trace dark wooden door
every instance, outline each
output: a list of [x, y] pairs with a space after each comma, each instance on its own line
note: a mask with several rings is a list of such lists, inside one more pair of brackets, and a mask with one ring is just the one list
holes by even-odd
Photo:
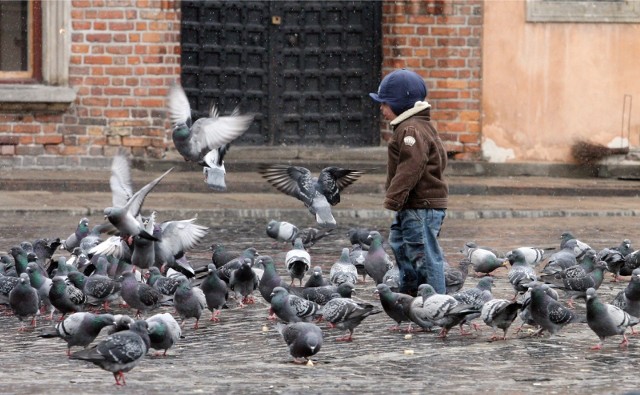
[[182, 83], [198, 116], [206, 114], [213, 103], [224, 113], [229, 113], [239, 104], [241, 111], [257, 113], [256, 121], [238, 143], [247, 145], [370, 146], [379, 144], [379, 109], [368, 96], [368, 92], [376, 91], [380, 76], [381, 50], [381, 2], [375, 1], [183, 1], [181, 37], [182, 47]]

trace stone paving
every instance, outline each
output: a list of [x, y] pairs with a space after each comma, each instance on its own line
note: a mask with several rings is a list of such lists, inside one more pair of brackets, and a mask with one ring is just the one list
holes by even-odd
[[[187, 322], [184, 331], [185, 338], [165, 358], [149, 356], [128, 374], [126, 389], [115, 389], [112, 375], [92, 365], [67, 359], [63, 340], [37, 338], [37, 332], [50, 323], [40, 319], [34, 332], [18, 333], [19, 321], [13, 316], [0, 315], [0, 353], [5, 368], [0, 371], [0, 393], [109, 393], [119, 391], [130, 393], [352, 393], [468, 393], [474, 391], [493, 393], [622, 393], [636, 389], [640, 340], [632, 336], [628, 349], [620, 350], [617, 345], [620, 339], [610, 339], [601, 351], [588, 350], [598, 339], [585, 324], [571, 324], [554, 337], [528, 338], [528, 332], [515, 336], [516, 321], [506, 341], [488, 341], [492, 331], [481, 322], [482, 331], [463, 337], [454, 329], [446, 340], [437, 339], [434, 333], [415, 333], [411, 335], [386, 330], [394, 323], [384, 313], [369, 317], [357, 329], [352, 343], [335, 342], [342, 332], [323, 328], [325, 340], [322, 350], [314, 357], [315, 366], [294, 365], [283, 341], [266, 318], [268, 305], [256, 294], [257, 304], [241, 309], [235, 306], [223, 311], [220, 324], [204, 321], [202, 329], [192, 330], [193, 322]], [[521, 246], [558, 246], [561, 232], [569, 230], [596, 249], [616, 245], [626, 237], [637, 244], [637, 224], [633, 201], [629, 201], [627, 215], [620, 215], [618, 198], [600, 202], [600, 207], [582, 211], [593, 215], [566, 215], [570, 208], [526, 217], [496, 214], [510, 212], [508, 201], [502, 200], [502, 211], [493, 208], [495, 216], [484, 218], [477, 209], [485, 203], [482, 197], [466, 200], [475, 206], [457, 207], [445, 221], [441, 235], [441, 243], [448, 261], [454, 265], [461, 259], [459, 249], [469, 240], [504, 251]], [[176, 210], [165, 216], [198, 213], [198, 223], [211, 227], [207, 239], [188, 255], [195, 266], [208, 264], [210, 256], [207, 246], [215, 240], [237, 250], [253, 245], [263, 254], [275, 256], [281, 276], [286, 279], [283, 261], [288, 245], [275, 243], [265, 235], [266, 220], [273, 215], [303, 226], [311, 226], [312, 219], [304, 210], [272, 211], [262, 208], [259, 215], [240, 215], [243, 211], [201, 210], [184, 203], [184, 211]], [[89, 215], [92, 225], [103, 220], [98, 210], [69, 210], [67, 196], [54, 195], [48, 208], [29, 208], [30, 194], [23, 194], [21, 199], [16, 195], [13, 207], [3, 203], [0, 212], [0, 252], [23, 240], [33, 240], [38, 237], [65, 237], [72, 232], [81, 215]], [[347, 243], [346, 232], [350, 226], [364, 226], [388, 234], [389, 216], [372, 208], [373, 215], [358, 217], [345, 213], [332, 237], [321, 241], [310, 250], [314, 267], [320, 264], [326, 274]], [[507, 269], [496, 271], [495, 297], [512, 297], [512, 292], [506, 276]], [[608, 275], [598, 293], [609, 302], [628, 280], [615, 284]], [[378, 304], [373, 296], [374, 284], [367, 282], [357, 284], [357, 297]], [[530, 213], [545, 213], [545, 206], [538, 198], [528, 197]], [[473, 286], [479, 279], [469, 276], [466, 286]], [[584, 313], [584, 303], [578, 302], [576, 310]], [[0, 193], [0, 201], [6, 202], [7, 193]], [[596, 214], [612, 210], [608, 216]], [[477, 213], [465, 217], [462, 212]], [[101, 197], [95, 205], [104, 204]]]

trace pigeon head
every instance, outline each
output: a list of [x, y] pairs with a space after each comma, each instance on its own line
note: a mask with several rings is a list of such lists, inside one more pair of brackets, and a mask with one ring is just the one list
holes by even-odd
[[640, 268], [637, 268], [633, 270], [631, 278], [631, 281], [640, 281]]
[[597, 297], [596, 290], [593, 288], [589, 288], [588, 290], [587, 288], [586, 295], [587, 301], [592, 299], [596, 297]]
[[272, 298], [276, 296], [281, 296], [288, 295], [288, 291], [285, 288], [281, 287], [275, 287], [272, 292], [271, 295]]
[[429, 297], [436, 294], [435, 290], [434, 289], [431, 285], [427, 284], [421, 284], [418, 288], [418, 294], [423, 297], [423, 300], [425, 300]]
[[485, 276], [478, 281], [477, 288], [483, 290], [491, 290], [494, 284], [494, 280], [493, 277], [487, 276]]
[[350, 298], [353, 294], [357, 293], [355, 291], [355, 287], [352, 283], [348, 282], [344, 282], [339, 285], [336, 290], [337, 290], [341, 297], [345, 297]]
[[24, 273], [20, 274], [20, 280], [19, 278], [20, 284], [30, 286], [30, 281], [29, 277], [27, 273]]

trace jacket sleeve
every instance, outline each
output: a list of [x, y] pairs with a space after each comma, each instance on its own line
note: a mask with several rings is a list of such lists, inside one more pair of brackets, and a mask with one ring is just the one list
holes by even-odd
[[386, 192], [386, 196], [383, 207], [395, 211], [401, 210], [408, 198], [411, 191], [416, 185], [421, 178], [426, 166], [429, 148], [425, 141], [419, 135], [414, 127], [409, 127], [398, 131], [397, 140], [399, 144], [398, 162], [394, 176], [390, 181]]

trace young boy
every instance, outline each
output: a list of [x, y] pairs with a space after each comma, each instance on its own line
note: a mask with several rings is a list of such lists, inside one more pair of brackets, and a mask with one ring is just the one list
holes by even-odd
[[415, 295], [419, 284], [428, 283], [439, 293], [445, 294], [444, 261], [443, 254], [437, 239], [445, 216], [448, 199], [448, 187], [443, 175], [447, 162], [447, 154], [435, 128], [430, 121], [430, 104], [426, 102], [427, 89], [423, 79], [416, 73], [405, 69], [401, 69], [388, 74], [381, 82], [377, 93], [369, 93], [372, 99], [380, 103], [381, 113], [390, 123], [394, 133], [388, 143], [388, 162], [386, 188], [384, 207], [396, 212], [389, 234], [389, 243], [394, 253], [401, 275], [401, 292]]

